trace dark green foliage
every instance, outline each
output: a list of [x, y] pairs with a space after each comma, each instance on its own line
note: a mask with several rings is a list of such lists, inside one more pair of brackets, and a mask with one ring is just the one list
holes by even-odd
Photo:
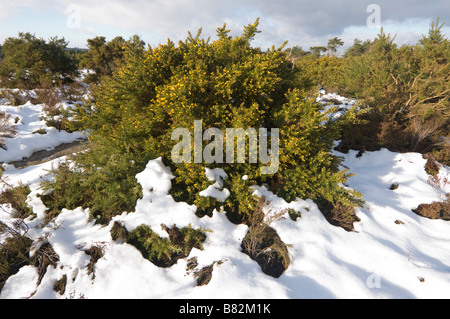
[[170, 267], [176, 263], [178, 259], [187, 257], [190, 253], [192, 248], [203, 249], [202, 244], [206, 238], [205, 229], [195, 229], [190, 226], [180, 229], [174, 226], [171, 228], [162, 225], [163, 229], [168, 233], [169, 238], [162, 238], [152, 231], [151, 228], [145, 225], [141, 225], [129, 234], [126, 242], [134, 246], [142, 253], [143, 257], [149, 260], [156, 265], [160, 267]]
[[[74, 187], [58, 187], [58, 178], [46, 188], [58, 189], [60, 194], [54, 192], [54, 199], [69, 197], [68, 203], [90, 208], [93, 216], [105, 223], [113, 216], [132, 209], [139, 195], [135, 175], [143, 170], [148, 161], [160, 157], [176, 177], [172, 182], [171, 195], [177, 200], [197, 205], [198, 216], [208, 215], [223, 206], [230, 220], [241, 223], [254, 210], [256, 202], [251, 193], [250, 186], [266, 182], [280, 195], [292, 200], [296, 198], [321, 198], [345, 205], [360, 205], [359, 195], [338, 186], [350, 175], [337, 169], [340, 159], [329, 154], [341, 123], [324, 121], [323, 106], [305, 97], [303, 92], [311, 89], [298, 70], [289, 62], [282, 47], [265, 51], [252, 47], [250, 41], [258, 32], [258, 21], [245, 27], [242, 35], [232, 38], [225, 26], [217, 29], [218, 40], [200, 39], [200, 32], [176, 44], [171, 41], [145, 51], [141, 45], [127, 45], [123, 55], [123, 62], [111, 76], [103, 79], [100, 85], [93, 89], [94, 102], [79, 106], [75, 113], [75, 121], [90, 133], [91, 150], [75, 158], [73, 177]], [[170, 139], [175, 128], [185, 128], [193, 132], [194, 120], [202, 120], [203, 131], [213, 127], [225, 132], [227, 128], [281, 128], [280, 169], [274, 176], [263, 176], [260, 171], [261, 163], [249, 163], [247, 142], [245, 163], [173, 163], [171, 151], [177, 141]], [[231, 192], [229, 198], [223, 203], [198, 195], [213, 183], [206, 178], [204, 168], [223, 168], [227, 175], [224, 186]], [[343, 122], [352, 121], [350, 114]], [[242, 181], [243, 175], [248, 175], [248, 180]], [[71, 196], [65, 189], [74, 191]]]
[[57, 216], [63, 208], [70, 209], [74, 209], [83, 205], [83, 199], [89, 196], [81, 189], [81, 174], [75, 172], [70, 169], [68, 164], [62, 163], [56, 168], [51, 171], [52, 180], [45, 181], [42, 183], [44, 191], [44, 195], [39, 195], [45, 205], [48, 209], [46, 219], [47, 223]]
[[33, 214], [32, 208], [26, 203], [28, 195], [30, 194], [30, 190], [29, 186], [26, 186], [21, 184], [16, 187], [10, 187], [0, 193], [0, 204], [11, 204], [14, 214], [14, 218], [25, 219]]
[[343, 56], [345, 58], [355, 57], [358, 56], [362, 55], [366, 53], [372, 42], [369, 40], [363, 41], [359, 39], [355, 38], [354, 43], [351, 47], [347, 49]]
[[66, 53], [74, 62], [76, 66], [78, 66], [83, 55], [87, 53], [88, 50], [87, 49], [75, 48], [66, 48]]
[[339, 91], [340, 85], [340, 80], [342, 76], [344, 67], [343, 59], [332, 56], [328, 56], [318, 57], [314, 55], [308, 55], [296, 60], [295, 64], [298, 69], [299, 76], [303, 84], [302, 87], [310, 96], [315, 97], [317, 94], [317, 90], [322, 87], [328, 91]]
[[335, 37], [328, 41], [327, 50], [328, 51], [327, 55], [330, 56], [334, 56], [336, 53], [339, 47], [341, 47], [344, 43], [341, 38]]
[[95, 83], [99, 82], [102, 77], [111, 76], [114, 71], [118, 69], [124, 58], [126, 48], [131, 46], [143, 48], [144, 44], [136, 35], [128, 41], [119, 36], [106, 43], [106, 37], [99, 36], [92, 39], [87, 40], [88, 51], [78, 55], [79, 63], [79, 67], [93, 70], [96, 73], [88, 75], [86, 81]]
[[[270, 188], [277, 194], [290, 201], [300, 198], [310, 198], [314, 200], [329, 202], [335, 205], [339, 204], [352, 207], [362, 205], [361, 195], [354, 191], [346, 190], [338, 185], [345, 182], [351, 175], [347, 170], [338, 170], [340, 159], [329, 153], [333, 146], [333, 142], [339, 138], [341, 123], [327, 120], [328, 112], [333, 112], [333, 110], [325, 112], [322, 105], [317, 104], [312, 100], [307, 99], [296, 89], [287, 95], [289, 100], [282, 111], [277, 116], [279, 122], [277, 126], [280, 128], [280, 147], [283, 151], [280, 155], [280, 168], [279, 172], [268, 178]], [[340, 121], [354, 123], [355, 112], [348, 112]]]
[[1, 291], [7, 279], [11, 276], [15, 274], [24, 266], [31, 264], [31, 261], [29, 255], [30, 247], [31, 249], [32, 240], [24, 236], [17, 234], [15, 236], [7, 238], [4, 242], [0, 244], [0, 291]]
[[143, 170], [143, 167], [137, 169], [131, 159], [124, 154], [111, 155], [107, 153], [102, 154], [98, 153], [101, 149], [95, 149], [95, 159], [99, 161], [93, 164], [89, 159], [92, 154], [87, 157], [84, 153], [77, 155], [78, 164], [75, 168], [71, 168], [68, 164], [62, 164], [56, 169], [51, 172], [53, 179], [43, 182], [43, 187], [47, 194], [41, 196], [44, 203], [49, 210], [47, 213], [50, 219], [54, 217], [64, 208], [73, 209], [79, 207], [90, 208], [91, 218], [101, 224], [107, 224], [112, 217], [126, 211], [130, 212], [134, 209], [137, 199], [142, 197], [142, 190], [135, 177], [136, 171]]
[[46, 41], [29, 33], [19, 33], [17, 38], [10, 37], [5, 40], [2, 46], [2, 52], [4, 57], [0, 63], [0, 85], [3, 87], [31, 89], [42, 86], [51, 86], [60, 85], [72, 76], [76, 74], [76, 67], [74, 61], [70, 58], [66, 52], [67, 43], [64, 39], [52, 38]]
[[288, 214], [291, 219], [291, 220], [296, 221], [297, 221], [298, 218], [301, 218], [301, 212], [297, 212], [296, 210], [290, 208], [289, 210], [288, 208]]
[[424, 153], [429, 152], [440, 154], [445, 163], [450, 148], [448, 143], [450, 116], [450, 68], [449, 64], [450, 52], [449, 40], [442, 34], [442, 25], [439, 20], [432, 24], [428, 35], [423, 37], [416, 46], [406, 46], [399, 47], [394, 43], [395, 37], [388, 36], [382, 31], [374, 41], [362, 44], [355, 42], [354, 51], [362, 51], [358, 53], [350, 53], [345, 60], [344, 77], [336, 79], [344, 93], [359, 99], [370, 108], [369, 112], [364, 114], [365, 124], [355, 128], [352, 132], [343, 136], [343, 143], [347, 145], [343, 148], [350, 148], [372, 150], [385, 147], [395, 151], [415, 151]]
[[327, 47], [321, 46], [314, 46], [309, 48], [313, 56], [318, 58], [322, 56], [323, 53], [327, 51]]

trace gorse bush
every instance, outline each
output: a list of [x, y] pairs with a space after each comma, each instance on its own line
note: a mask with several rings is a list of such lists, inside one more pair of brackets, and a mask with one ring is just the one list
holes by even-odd
[[[140, 193], [134, 176], [143, 170], [149, 160], [162, 157], [164, 163], [170, 167], [174, 176], [171, 193], [175, 199], [197, 205], [199, 216], [203, 216], [222, 206], [233, 221], [242, 222], [254, 211], [257, 201], [252, 195], [251, 185], [265, 183], [277, 194], [291, 201], [297, 198], [312, 198], [331, 203], [354, 207], [362, 204], [360, 194], [339, 186], [350, 176], [348, 172], [338, 170], [340, 159], [330, 154], [334, 141], [338, 136], [341, 125], [355, 120], [355, 109], [338, 121], [331, 120], [323, 105], [317, 103], [304, 93], [312, 88], [304, 79], [300, 71], [289, 62], [283, 48], [272, 48], [266, 51], [251, 46], [251, 41], [258, 32], [258, 21], [245, 27], [242, 35], [232, 38], [225, 25], [217, 29], [217, 40], [200, 39], [201, 31], [176, 44], [169, 40], [166, 44], [144, 50], [142, 46], [128, 46], [124, 53], [124, 61], [112, 76], [106, 78], [93, 90], [93, 103], [78, 106], [74, 119], [90, 132], [92, 150], [76, 156], [72, 169], [62, 171], [76, 186], [59, 188], [58, 171], [55, 180], [47, 185], [48, 190], [54, 189], [52, 197], [64, 199], [57, 206], [62, 208], [65, 199], [71, 204], [70, 198], [79, 198], [84, 206], [93, 208], [93, 217], [106, 223], [113, 215], [132, 210]], [[183, 128], [194, 134], [195, 120], [201, 120], [203, 132], [213, 127], [225, 132], [227, 128], [257, 129], [268, 128], [267, 135], [272, 135], [271, 127], [279, 129], [280, 151], [278, 172], [271, 174], [262, 174], [261, 167], [267, 165], [259, 160], [255, 163], [251, 162], [248, 141], [244, 160], [225, 163], [225, 155], [223, 161], [192, 163], [194, 149], [191, 142], [191, 162], [175, 163], [172, 159], [172, 150], [179, 141], [172, 139], [173, 130]], [[227, 176], [222, 187], [229, 189], [230, 197], [222, 202], [198, 194], [213, 183], [206, 178], [205, 168], [222, 168]], [[268, 137], [269, 149], [273, 141]], [[203, 149], [208, 144], [202, 140]]]
[[344, 60], [335, 56], [326, 56], [318, 58], [314, 55], [308, 55], [296, 60], [295, 66], [300, 69], [300, 73], [304, 83], [310, 86], [315, 90], [319, 87], [323, 87], [327, 89], [327, 91], [339, 91], [340, 78], [343, 74], [344, 66]]
[[125, 154], [111, 154], [107, 152], [102, 152], [103, 148], [94, 146], [90, 154], [82, 153], [78, 155], [76, 169], [71, 168], [68, 164], [63, 164], [52, 170], [50, 174], [54, 176], [52, 180], [43, 182], [44, 195], [40, 196], [48, 209], [47, 213], [48, 221], [59, 214], [63, 208], [72, 209], [79, 207], [90, 208], [90, 218], [106, 225], [112, 217], [125, 211], [133, 211], [136, 204], [136, 200], [142, 196], [142, 189], [135, 177], [137, 171], [141, 170], [145, 167], [136, 168], [131, 158]]

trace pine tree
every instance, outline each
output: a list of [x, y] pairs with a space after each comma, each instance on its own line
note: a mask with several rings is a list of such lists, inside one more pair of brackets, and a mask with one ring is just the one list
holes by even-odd
[[334, 37], [328, 41], [327, 49], [328, 53], [327, 55], [330, 56], [334, 56], [336, 53], [339, 47], [341, 47], [344, 43], [340, 38], [336, 37]]

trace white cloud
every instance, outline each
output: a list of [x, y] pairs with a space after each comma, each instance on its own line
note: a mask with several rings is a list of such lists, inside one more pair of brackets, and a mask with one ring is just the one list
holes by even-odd
[[[349, 0], [342, 1], [328, 0], [315, 1], [287, 0], [270, 1], [266, 0], [232, 0], [222, 1], [200, 0], [129, 0], [100, 0], [96, 1], [80, 0], [25, 0], [19, 1], [4, 0], [0, 5], [0, 11], [4, 15], [20, 14], [22, 8], [35, 9], [38, 15], [41, 10], [52, 10], [67, 16], [66, 9], [72, 5], [79, 6], [84, 32], [100, 29], [121, 30], [125, 33], [151, 34], [153, 39], [164, 41], [168, 38], [175, 40], [184, 39], [189, 31], [195, 32], [202, 26], [204, 36], [214, 36], [216, 28], [226, 22], [234, 34], [238, 34], [244, 25], [251, 23], [259, 16], [261, 20], [260, 28], [263, 32], [259, 34], [255, 42], [262, 46], [279, 45], [285, 40], [289, 40], [291, 45], [303, 45], [305, 49], [313, 45], [324, 45], [331, 37], [340, 36], [353, 42], [353, 35], [356, 31], [368, 35], [373, 34], [373, 30], [364, 30], [368, 15], [366, 8], [374, 0], [363, 0], [359, 1]], [[448, 0], [435, 0], [432, 5], [428, 2], [417, 0], [402, 0], [396, 1], [378, 0], [381, 11], [382, 24], [389, 25], [394, 31], [397, 27], [401, 32], [400, 38], [404, 40], [417, 38], [417, 34], [426, 33], [429, 29], [421, 23], [422, 31], [418, 30], [416, 21], [430, 21], [441, 14], [441, 21], [450, 20]], [[419, 19], [414, 22], [413, 18]]]

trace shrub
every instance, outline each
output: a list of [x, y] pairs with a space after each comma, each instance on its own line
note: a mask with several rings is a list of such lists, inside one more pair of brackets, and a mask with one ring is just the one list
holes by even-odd
[[89, 83], [98, 83], [102, 77], [111, 76], [113, 72], [117, 70], [124, 58], [125, 50], [126, 46], [134, 46], [143, 47], [144, 43], [140, 40], [138, 36], [134, 36], [128, 41], [119, 36], [106, 43], [106, 37], [99, 36], [92, 39], [87, 40], [88, 51], [79, 55], [80, 62], [79, 63], [79, 67], [93, 70], [94, 72], [87, 75], [85, 81]]
[[7, 238], [4, 242], [0, 244], [0, 293], [6, 281], [9, 277], [15, 274], [24, 266], [31, 264], [31, 261], [29, 256], [29, 252], [32, 244], [32, 240], [27, 237], [17, 234], [15, 236]]
[[[204, 168], [221, 168], [228, 174], [223, 186], [230, 191], [230, 195], [223, 205], [230, 218], [238, 222], [245, 220], [257, 206], [249, 186], [265, 182], [278, 194], [291, 201], [297, 197], [319, 199], [352, 206], [361, 204], [359, 194], [338, 186], [350, 176], [347, 172], [338, 170], [340, 159], [330, 154], [333, 142], [339, 135], [339, 126], [354, 120], [355, 109], [338, 121], [329, 121], [323, 106], [306, 97], [303, 92], [308, 89], [298, 72], [287, 59], [281, 48], [264, 51], [251, 46], [251, 41], [258, 32], [258, 21], [245, 27], [242, 35], [232, 38], [225, 26], [217, 29], [218, 40], [211, 42], [191, 34], [177, 45], [169, 40], [166, 44], [145, 50], [140, 46], [127, 46], [124, 55], [124, 63], [98, 86], [93, 89], [93, 102], [77, 106], [74, 119], [90, 132], [91, 150], [75, 158], [75, 170], [83, 171], [74, 182], [77, 190], [82, 193], [83, 205], [90, 208], [99, 219], [106, 223], [113, 215], [132, 208], [139, 194], [134, 176], [144, 169], [149, 160], [161, 157], [175, 176], [171, 193], [175, 199], [198, 205], [198, 215], [208, 214], [223, 203], [201, 197], [198, 193], [212, 184], [204, 174]], [[203, 130], [215, 127], [225, 132], [226, 128], [280, 128], [281, 140], [280, 170], [272, 176], [263, 175], [259, 169], [262, 163], [249, 163], [248, 144], [244, 163], [173, 163], [170, 153], [176, 142], [171, 139], [175, 128], [185, 128], [193, 133], [195, 120], [202, 120]], [[244, 175], [248, 176], [247, 180], [241, 180]]]
[[[335, 79], [343, 92], [360, 100], [371, 109], [364, 117], [366, 124], [349, 134], [360, 136], [359, 140], [348, 148], [363, 149], [374, 149], [381, 147], [385, 147], [393, 151], [438, 152], [448, 155], [449, 143], [442, 143], [448, 136], [450, 122], [449, 75], [450, 42], [442, 33], [438, 19], [431, 27], [428, 35], [423, 37], [415, 46], [405, 45], [399, 48], [394, 42], [395, 37], [386, 34], [382, 31], [373, 42], [367, 44], [361, 54], [355, 55], [351, 54], [344, 59], [344, 69], [343, 76]], [[350, 145], [353, 138], [344, 135], [343, 140]]]
[[[280, 167], [279, 172], [268, 178], [270, 188], [277, 194], [290, 201], [300, 198], [309, 198], [314, 200], [319, 204], [332, 203], [333, 207], [338, 204], [351, 207], [359, 206], [363, 204], [361, 196], [358, 192], [349, 190], [339, 186], [352, 176], [347, 170], [338, 170], [340, 159], [330, 153], [334, 142], [339, 138], [340, 124], [332, 120], [328, 120], [328, 115], [335, 110], [324, 111], [323, 106], [310, 99], [306, 99], [297, 89], [287, 94], [288, 100], [283, 110], [278, 114], [280, 132], [280, 147], [283, 151], [280, 155]], [[340, 121], [345, 122], [353, 122], [355, 113], [349, 111]]]
[[[80, 153], [75, 158], [83, 163], [73, 167], [66, 163], [60, 165], [50, 173], [53, 179], [46, 181], [42, 183], [45, 195], [41, 195], [42, 200], [49, 210], [46, 215], [50, 218], [57, 216], [63, 208], [72, 209], [79, 207], [90, 208], [91, 219], [101, 224], [107, 224], [111, 218], [126, 211], [130, 212], [134, 209], [137, 199], [142, 197], [142, 189], [135, 177], [135, 168], [130, 157], [118, 154], [114, 155], [107, 153], [102, 154], [96, 153], [96, 160], [102, 159], [102, 162], [92, 163], [87, 160], [84, 153]], [[94, 152], [101, 152], [101, 149], [97, 148]]]
[[442, 137], [450, 137], [449, 133], [450, 123], [450, 63], [450, 42], [444, 35], [441, 30], [444, 24], [439, 24], [439, 18], [432, 25], [427, 36], [424, 36], [414, 48], [413, 54], [418, 70], [411, 84], [408, 89], [409, 96], [406, 105], [410, 109], [409, 120], [409, 130], [412, 136], [411, 149], [423, 152], [431, 150], [439, 150], [447, 148], [448, 153], [449, 145], [441, 145]]
[[52, 38], [46, 41], [29, 33], [19, 33], [17, 38], [10, 37], [5, 40], [2, 47], [4, 57], [0, 64], [0, 85], [4, 87], [31, 89], [41, 86], [52, 86], [59, 85], [71, 77], [76, 74], [76, 67], [74, 63], [65, 51], [68, 43], [64, 39]]
[[46, 223], [50, 222], [53, 218], [57, 216], [63, 208], [70, 209], [74, 209], [83, 205], [83, 204], [89, 196], [81, 187], [81, 181], [82, 179], [78, 172], [72, 171], [67, 163], [62, 163], [56, 168], [52, 168], [49, 175], [53, 177], [53, 179], [42, 182], [44, 193], [39, 196], [48, 209], [45, 220]]
[[363, 41], [357, 38], [355, 38], [352, 46], [346, 50], [343, 56], [345, 58], [353, 57], [362, 55], [367, 52], [367, 51], [371, 44], [371, 40], [367, 40], [363, 42]]
[[169, 234], [169, 238], [162, 238], [152, 231], [151, 228], [145, 225], [141, 225], [129, 234], [126, 242], [134, 246], [141, 252], [144, 257], [159, 267], [170, 267], [176, 263], [178, 259], [187, 257], [193, 248], [202, 249], [202, 244], [206, 238], [205, 234], [206, 230], [202, 229], [197, 230], [191, 227], [191, 226], [180, 229], [174, 226], [171, 229], [164, 225], [161, 227]]
[[[25, 223], [23, 219], [19, 218], [10, 226], [0, 222], [0, 234], [5, 238], [0, 244], [0, 292], [9, 277], [16, 274], [21, 268], [28, 265], [32, 265], [37, 268], [38, 278], [37, 285], [39, 285], [46, 273], [49, 266], [56, 267], [59, 257], [54, 250], [46, 238], [39, 238], [37, 242], [33, 243], [28, 234], [29, 226]], [[39, 249], [35, 249], [38, 245]], [[32, 249], [34, 253], [31, 255]]]
[[9, 187], [5, 190], [0, 193], [0, 204], [10, 204], [13, 210], [14, 214], [13, 218], [25, 219], [33, 214], [32, 208], [28, 206], [27, 202], [27, 198], [31, 191], [29, 187], [21, 184], [16, 187]]
[[343, 59], [333, 56], [326, 56], [318, 58], [316, 55], [306, 55], [296, 60], [295, 66], [299, 69], [299, 74], [303, 81], [305, 87], [312, 87], [315, 91], [318, 87], [322, 87], [329, 91], [337, 91], [340, 89], [339, 85], [341, 80], [339, 78], [344, 72], [344, 63]]

